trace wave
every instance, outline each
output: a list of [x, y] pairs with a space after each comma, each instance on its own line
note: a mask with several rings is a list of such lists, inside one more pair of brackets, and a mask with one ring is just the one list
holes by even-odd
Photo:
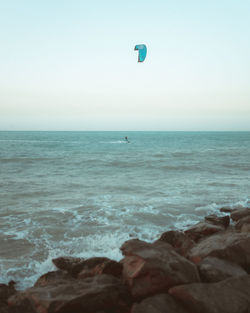
[[48, 161], [53, 160], [53, 158], [49, 158], [39, 157], [35, 158], [25, 157], [17, 157], [13, 158], [0, 158], [0, 162], [3, 163], [21, 162], [25, 162], [42, 161]]

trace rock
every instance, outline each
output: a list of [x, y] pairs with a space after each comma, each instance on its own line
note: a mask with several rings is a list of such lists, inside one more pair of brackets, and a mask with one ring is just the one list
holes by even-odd
[[201, 262], [204, 258], [208, 256], [212, 256], [232, 262], [242, 266], [248, 273], [250, 269], [250, 234], [243, 233], [223, 232], [225, 233], [216, 234], [212, 236], [206, 238], [202, 240], [198, 243], [190, 250], [189, 255], [190, 260], [197, 264]]
[[208, 284], [202, 283], [197, 283], [173, 287], [169, 290], [169, 294], [174, 297], [183, 304], [183, 306], [193, 313], [246, 313], [250, 311], [250, 275], [246, 275], [244, 276], [236, 277], [227, 279], [220, 282]]
[[243, 218], [247, 216], [250, 216], [250, 208], [242, 208], [244, 209], [239, 209], [234, 211], [231, 213], [231, 217], [233, 221], [238, 221], [238, 220]]
[[49, 272], [43, 275], [38, 279], [34, 285], [35, 287], [39, 287], [46, 286], [52, 283], [54, 284], [54, 283], [58, 285], [60, 284], [64, 284], [66, 279], [68, 281], [74, 280], [74, 278], [68, 273], [63, 271], [57, 270], [59, 271], [55, 271]]
[[202, 238], [216, 233], [225, 230], [225, 227], [221, 225], [214, 225], [210, 223], [206, 222], [199, 222], [184, 232], [187, 235], [193, 240], [197, 242], [198, 241]]
[[126, 286], [122, 284], [120, 280], [110, 275], [98, 275], [98, 276], [87, 278], [83, 280], [66, 281], [66, 279], [64, 284], [57, 285], [55, 282], [43, 287], [32, 287], [11, 297], [8, 301], [12, 310], [20, 310], [17, 312], [22, 313], [26, 312], [21, 310], [25, 304], [34, 310], [35, 313], [93, 313], [97, 312], [114, 313], [125, 313], [129, 312], [132, 303], [131, 300], [131, 296]]
[[73, 268], [77, 265], [84, 261], [86, 259], [81, 258], [71, 257], [57, 257], [59, 258], [52, 259], [52, 261], [57, 268], [61, 270], [66, 271], [70, 273], [71, 273]]
[[233, 208], [226, 206], [228, 207], [224, 207], [220, 208], [220, 210], [218, 211], [225, 213], [231, 213], [236, 209], [231, 209]]
[[250, 224], [243, 224], [240, 231], [243, 233], [246, 232], [250, 233]]
[[0, 313], [3, 313], [8, 312], [8, 304], [7, 302], [8, 298], [16, 293], [16, 290], [14, 286], [15, 284], [12, 280], [8, 285], [4, 284], [0, 284]]
[[[95, 257], [87, 259], [72, 258], [62, 257], [63, 258], [52, 259], [53, 263], [60, 269], [65, 270], [71, 274], [72, 276], [76, 278], [80, 272], [85, 271], [86, 274], [85, 277], [93, 276], [94, 274], [94, 268], [97, 266], [102, 267], [102, 264], [105, 263], [106, 267], [103, 265], [104, 266], [106, 271], [110, 271], [111, 272], [112, 265], [114, 265], [112, 262], [118, 263], [105, 257]], [[113, 268], [114, 276], [118, 276], [117, 271], [118, 265], [117, 267], [113, 266]], [[121, 264], [120, 267], [122, 266]]]
[[174, 298], [169, 295], [165, 293], [161, 294], [158, 294], [151, 297], [145, 299], [139, 303], [135, 303], [132, 308], [131, 313], [187, 313], [187, 312]]
[[225, 228], [227, 228], [229, 226], [230, 222], [230, 217], [228, 215], [226, 216], [219, 217], [213, 214], [205, 217], [205, 221], [209, 223], [214, 225], [223, 226]]
[[200, 281], [197, 267], [186, 259], [175, 252], [172, 246], [167, 243], [159, 241], [153, 244], [135, 239], [125, 242], [121, 248], [122, 252], [125, 257], [123, 260], [123, 277], [130, 287], [133, 298], [141, 298], [161, 292], [165, 292], [172, 286], [180, 284]]
[[91, 266], [87, 267], [80, 272], [77, 277], [78, 279], [82, 279], [88, 277], [94, 276], [96, 275], [107, 274], [112, 275], [119, 278], [119, 276], [120, 278], [122, 273], [123, 267], [122, 263], [116, 262], [117, 261], [107, 259], [100, 263], [92, 267]]
[[161, 241], [169, 243], [175, 250], [178, 253], [183, 256], [186, 256], [191, 247], [195, 244], [193, 240], [189, 238], [186, 234], [180, 231], [166, 231], [168, 232], [164, 232], [158, 240]]
[[231, 277], [236, 277], [244, 275], [247, 275], [247, 272], [240, 266], [234, 263], [229, 262], [225, 260], [219, 259], [215, 257], [207, 257], [203, 259], [199, 265], [200, 276], [202, 281], [205, 282], [218, 282]]
[[244, 233], [244, 231], [248, 231], [248, 230], [250, 226], [250, 215], [248, 216], [246, 216], [238, 220], [236, 224], [235, 223], [235, 227], [238, 231], [242, 231], [242, 229]]

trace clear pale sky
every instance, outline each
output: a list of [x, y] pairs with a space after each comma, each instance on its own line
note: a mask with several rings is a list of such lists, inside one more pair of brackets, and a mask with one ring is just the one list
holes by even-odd
[[[0, 130], [250, 130], [250, 1], [242, 0], [75, 0], [0, 0]], [[143, 63], [137, 63], [138, 52], [133, 50], [136, 44], [146, 44], [148, 51], [146, 59]]]

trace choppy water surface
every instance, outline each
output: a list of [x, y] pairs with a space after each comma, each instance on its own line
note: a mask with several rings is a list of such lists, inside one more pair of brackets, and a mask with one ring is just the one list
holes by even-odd
[[[17, 280], [19, 289], [29, 286], [42, 274], [54, 268], [50, 259], [63, 255], [87, 257], [104, 255], [118, 260], [122, 257], [118, 249], [125, 240], [136, 237], [149, 241], [156, 239], [160, 233], [169, 229], [184, 228], [200, 220], [203, 216], [215, 212], [220, 206], [243, 207], [250, 205], [250, 132], [59, 132], [0, 132], [0, 282], [7, 282], [11, 279]], [[128, 136], [130, 143], [123, 141], [124, 136]]]

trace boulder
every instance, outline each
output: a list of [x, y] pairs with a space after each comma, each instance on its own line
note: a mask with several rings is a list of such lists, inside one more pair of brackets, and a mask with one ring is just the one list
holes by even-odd
[[250, 233], [250, 224], [243, 224], [240, 231], [243, 233], [246, 232]]
[[250, 267], [250, 234], [246, 233], [223, 232], [225, 233], [216, 234], [212, 236], [206, 238], [202, 240], [198, 243], [190, 250], [189, 255], [189, 259], [197, 264], [201, 262], [205, 257], [210, 256], [216, 257], [222, 259], [235, 263], [241, 266], [249, 273]]
[[243, 275], [247, 275], [247, 272], [240, 266], [234, 263], [214, 257], [207, 257], [203, 259], [199, 265], [200, 276], [202, 281], [205, 282], [217, 282], [232, 277], [237, 277]]
[[131, 296], [126, 286], [118, 279], [109, 275], [98, 275], [98, 276], [87, 278], [83, 280], [66, 281], [66, 279], [64, 284], [57, 285], [55, 282], [42, 287], [32, 287], [9, 298], [8, 302], [12, 310], [21, 313], [27, 312], [22, 310], [24, 305], [33, 309], [34, 313], [93, 313], [97, 312], [114, 313], [125, 313], [129, 312], [132, 303], [131, 300]]
[[[120, 278], [122, 273], [123, 267], [122, 263], [107, 259], [100, 263], [94, 266], [87, 266], [78, 274], [77, 278], [79, 279], [83, 279], [87, 277], [95, 276], [96, 275], [107, 274], [112, 275], [119, 278], [119, 276]], [[88, 261], [87, 259], [86, 262]]]
[[135, 303], [132, 307], [131, 313], [187, 313], [187, 312], [174, 298], [169, 295], [165, 293], [161, 294], [158, 294], [151, 297], [149, 297], [143, 300], [139, 303]]
[[[95, 275], [95, 271], [94, 269], [98, 266], [100, 267], [98, 268], [104, 267], [107, 273], [109, 274], [113, 271], [114, 276], [118, 276], [118, 271], [119, 273], [118, 266], [120, 269], [122, 265], [117, 265], [118, 262], [114, 261], [111, 260], [105, 257], [95, 257], [87, 259], [69, 258], [65, 257], [61, 257], [61, 258], [54, 259], [52, 260], [55, 265], [61, 270], [65, 270], [70, 273], [73, 277], [77, 277], [79, 273], [84, 271], [85, 271], [85, 277], [87, 277]], [[96, 269], [96, 272], [98, 272], [98, 269]], [[83, 277], [83, 273], [82, 272], [82, 277]], [[101, 272], [99, 269], [99, 273]]]
[[185, 234], [189, 236], [190, 238], [196, 242], [200, 240], [201, 238], [212, 235], [218, 232], [225, 230], [225, 227], [221, 225], [216, 225], [203, 221], [192, 226], [192, 227], [185, 231]]
[[249, 228], [250, 230], [250, 215], [248, 216], [246, 216], [238, 220], [236, 224], [235, 225], [236, 230], [244, 232], [244, 231], [248, 231]]
[[219, 211], [223, 213], [232, 213], [235, 209], [232, 208], [227, 206], [225, 207], [220, 208], [220, 210]]
[[230, 222], [230, 217], [228, 215], [220, 217], [213, 214], [205, 217], [205, 221], [209, 223], [214, 225], [223, 226], [225, 228], [227, 228], [229, 226]]
[[220, 282], [208, 284], [204, 283], [197, 283], [173, 287], [169, 290], [169, 294], [174, 297], [183, 304], [183, 306], [193, 313], [246, 313], [250, 311], [250, 275], [246, 275], [244, 276], [236, 277], [227, 279]]
[[174, 231], [170, 231], [164, 232], [158, 240], [161, 241], [168, 243], [174, 248], [176, 252], [183, 256], [186, 256], [191, 247], [195, 244], [193, 240], [188, 237], [185, 233], [181, 231], [177, 231], [173, 230]]
[[66, 271], [70, 273], [71, 273], [73, 268], [77, 265], [82, 263], [85, 259], [84, 258], [70, 257], [57, 257], [59, 258], [52, 259], [53, 264], [60, 270]]
[[0, 284], [0, 313], [3, 313], [8, 312], [8, 304], [7, 302], [8, 298], [16, 293], [16, 290], [14, 286], [15, 284], [12, 280], [8, 285], [4, 284]]
[[153, 243], [149, 243], [135, 239], [125, 242], [121, 248], [122, 252], [125, 257], [123, 260], [123, 278], [128, 284], [130, 286], [131, 292], [134, 298], [143, 298], [156, 293], [167, 291], [170, 287], [175, 285], [200, 281], [199, 274], [196, 266], [191, 262], [174, 251], [173, 247], [167, 243], [160, 241]]
[[38, 279], [34, 285], [36, 287], [40, 287], [48, 285], [52, 283], [59, 285], [60, 284], [64, 284], [66, 279], [68, 281], [74, 280], [74, 279], [69, 273], [59, 270], [56, 271], [52, 271], [47, 273], [43, 275], [39, 278]]
[[243, 218], [247, 216], [250, 216], [250, 208], [244, 208], [242, 209], [235, 210], [231, 213], [231, 217], [233, 221], [238, 221], [238, 220]]

